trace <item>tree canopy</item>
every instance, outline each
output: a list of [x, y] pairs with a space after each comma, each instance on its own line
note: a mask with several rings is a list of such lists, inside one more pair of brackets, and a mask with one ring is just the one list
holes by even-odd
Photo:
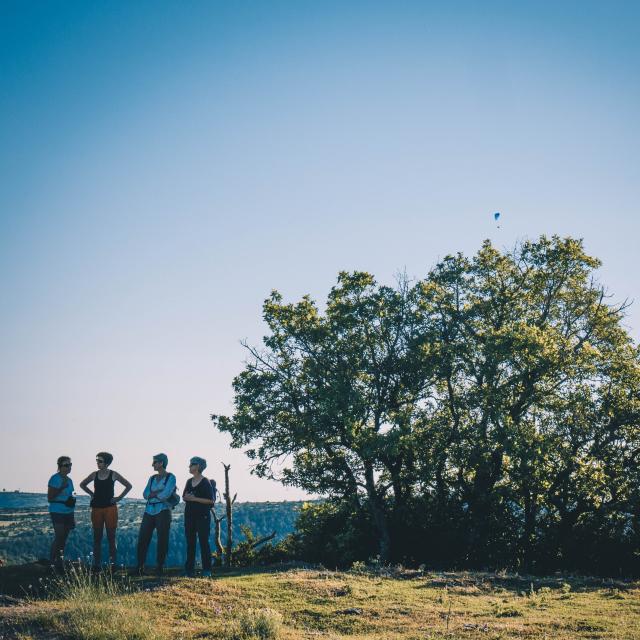
[[626, 304], [614, 304], [593, 275], [600, 262], [586, 254], [581, 240], [541, 237], [502, 254], [487, 241], [474, 257], [448, 256], [416, 283], [403, 278], [393, 287], [379, 285], [370, 273], [340, 273], [322, 311], [308, 296], [289, 304], [275, 290], [264, 303], [264, 315], [269, 331], [261, 348], [247, 346], [249, 357], [244, 371], [234, 380], [235, 411], [232, 416], [212, 416], [219, 430], [231, 434], [233, 447], [247, 447], [258, 474], [329, 497], [348, 522], [366, 522], [381, 559], [479, 566], [569, 567], [584, 561], [584, 549], [595, 557], [602, 544], [609, 545], [612, 562], [622, 562], [638, 545], [640, 507], [637, 458], [640, 451], [640, 353], [622, 325]]

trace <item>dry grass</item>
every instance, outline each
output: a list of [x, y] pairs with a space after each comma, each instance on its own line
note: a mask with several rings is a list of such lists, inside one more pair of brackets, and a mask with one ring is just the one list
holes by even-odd
[[[316, 638], [391, 639], [505, 640], [514, 638], [572, 640], [578, 638], [628, 640], [640, 639], [640, 585], [636, 583], [616, 583], [582, 579], [552, 578], [543, 579], [491, 574], [455, 573], [425, 574], [398, 570], [385, 573], [358, 573], [295, 569], [281, 572], [247, 572], [230, 574], [210, 580], [171, 577], [158, 581], [139, 581], [124, 593], [103, 598], [96, 616], [94, 602], [66, 597], [14, 608], [22, 613], [14, 616], [13, 628], [37, 639], [40, 630], [56, 631], [72, 638], [227, 638], [257, 638], [291, 640]], [[89, 625], [84, 631], [77, 618], [90, 619], [94, 629], [113, 628], [116, 620], [120, 635], [88, 635]], [[73, 617], [70, 611], [79, 604], [84, 614]], [[151, 623], [153, 630], [151, 637], [139, 631]], [[126, 627], [128, 619], [134, 619], [135, 626]]]

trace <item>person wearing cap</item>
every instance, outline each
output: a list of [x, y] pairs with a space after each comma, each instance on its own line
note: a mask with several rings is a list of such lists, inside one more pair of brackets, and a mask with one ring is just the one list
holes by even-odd
[[211, 553], [209, 541], [211, 518], [210, 510], [214, 503], [212, 487], [210, 481], [201, 474], [207, 466], [206, 459], [194, 455], [189, 462], [189, 472], [194, 476], [187, 481], [182, 496], [185, 502], [184, 523], [187, 551], [186, 555], [185, 570], [187, 576], [195, 576], [196, 539], [199, 539], [202, 565], [202, 576], [211, 577]]
[[157, 561], [156, 574], [162, 575], [168, 550], [169, 534], [171, 522], [171, 506], [168, 501], [176, 487], [176, 479], [174, 475], [167, 472], [168, 458], [163, 452], [154, 456], [152, 463], [155, 473], [149, 479], [142, 495], [147, 501], [139, 532], [137, 550], [137, 566], [136, 573], [143, 574], [147, 552], [155, 529], [157, 531]]
[[[132, 488], [131, 483], [115, 471], [108, 469], [113, 460], [113, 455], [107, 452], [100, 452], [95, 455], [98, 470], [93, 472], [80, 483], [80, 487], [91, 496], [91, 520], [93, 531], [93, 570], [99, 570], [101, 566], [103, 532], [106, 528], [110, 559], [110, 566], [115, 569], [116, 563], [116, 531], [118, 519], [118, 511], [117, 504]], [[115, 496], [115, 484], [116, 480], [125, 487], [119, 496]], [[93, 491], [87, 487], [93, 481]]]
[[73, 480], [69, 477], [72, 467], [71, 457], [61, 455], [57, 460], [57, 473], [53, 474], [49, 480], [48, 485], [47, 499], [49, 504], [49, 510], [54, 530], [54, 537], [50, 551], [50, 560], [52, 565], [60, 569], [63, 567], [64, 551], [69, 533], [75, 526], [74, 512], [76, 499], [73, 495], [74, 489]]

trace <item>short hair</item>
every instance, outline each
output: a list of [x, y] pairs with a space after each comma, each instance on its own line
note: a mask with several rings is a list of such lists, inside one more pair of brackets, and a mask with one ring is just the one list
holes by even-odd
[[165, 453], [160, 453], [153, 456], [153, 461], [156, 462], [161, 462], [165, 470], [168, 465], [168, 457]]
[[113, 455], [107, 452], [100, 452], [96, 454], [96, 457], [104, 458], [104, 462], [107, 466], [111, 464], [113, 460]]
[[194, 464], [198, 465], [199, 469], [199, 472], [202, 473], [205, 469], [207, 467], [207, 463], [205, 459], [197, 456], [195, 456], [190, 459], [190, 464]]
[[72, 461], [70, 460], [72, 459], [68, 456], [60, 456], [57, 460], [57, 466], [60, 467], [63, 463]]

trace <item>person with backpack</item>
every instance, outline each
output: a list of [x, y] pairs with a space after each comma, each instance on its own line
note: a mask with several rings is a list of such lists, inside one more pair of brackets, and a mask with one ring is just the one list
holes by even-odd
[[174, 475], [167, 472], [168, 458], [166, 454], [161, 453], [154, 456], [152, 464], [155, 474], [150, 477], [143, 492], [143, 496], [147, 501], [139, 532], [137, 550], [137, 567], [136, 572], [139, 576], [144, 574], [144, 566], [148, 549], [155, 529], [157, 531], [157, 558], [156, 575], [162, 575], [168, 550], [169, 534], [171, 522], [171, 509], [179, 502], [179, 497], [176, 493], [176, 479]]
[[58, 471], [50, 477], [48, 484], [47, 498], [49, 505], [49, 510], [54, 530], [54, 537], [50, 551], [50, 560], [52, 567], [63, 569], [64, 550], [68, 536], [71, 530], [75, 528], [75, 521], [74, 514], [76, 499], [73, 495], [74, 489], [73, 480], [69, 477], [72, 467], [71, 457], [61, 455], [57, 460]]
[[196, 539], [199, 538], [202, 566], [202, 576], [211, 578], [211, 553], [209, 539], [211, 520], [210, 510], [214, 503], [214, 497], [211, 482], [201, 474], [207, 466], [206, 459], [194, 455], [189, 462], [189, 472], [194, 476], [187, 481], [182, 497], [185, 502], [184, 523], [187, 551], [186, 555], [185, 570], [187, 576], [194, 577], [195, 571]]
[[[98, 470], [93, 472], [80, 483], [80, 487], [91, 496], [91, 520], [93, 531], [93, 570], [99, 571], [101, 567], [102, 544], [103, 532], [105, 527], [109, 546], [110, 565], [113, 570], [116, 566], [116, 531], [118, 519], [118, 509], [117, 504], [132, 488], [131, 483], [122, 476], [108, 467], [113, 462], [113, 455], [107, 452], [100, 452], [95, 455]], [[116, 480], [125, 487], [119, 496], [115, 496], [115, 486]], [[93, 482], [93, 491], [89, 489], [88, 485]]]

